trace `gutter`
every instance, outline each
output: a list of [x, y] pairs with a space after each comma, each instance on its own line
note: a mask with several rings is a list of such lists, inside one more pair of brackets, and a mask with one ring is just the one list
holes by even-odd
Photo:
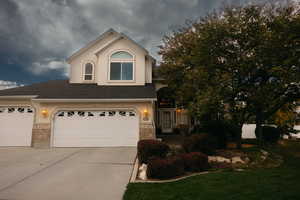
[[0, 99], [32, 99], [38, 97], [38, 95], [13, 95], [9, 96], [0, 96]]
[[103, 103], [108, 102], [152, 102], [157, 101], [157, 98], [146, 98], [142, 99], [32, 99], [32, 101], [41, 102], [105, 102]]

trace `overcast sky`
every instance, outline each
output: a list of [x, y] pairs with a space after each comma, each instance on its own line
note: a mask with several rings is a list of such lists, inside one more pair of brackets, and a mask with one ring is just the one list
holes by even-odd
[[[190, 19], [196, 19], [223, 5], [224, 1], [218, 0], [0, 0], [0, 83], [9, 84], [11, 80], [13, 84], [27, 84], [44, 81], [51, 79], [67, 79], [68, 66], [65, 62], [66, 58], [92, 40], [108, 29], [113, 28], [118, 31], [123, 32], [142, 45], [155, 57], [159, 59], [157, 55], [157, 47], [161, 42], [163, 36], [177, 27], [184, 24], [185, 20]], [[249, 0], [227, 0], [226, 2], [232, 4], [242, 4]]]

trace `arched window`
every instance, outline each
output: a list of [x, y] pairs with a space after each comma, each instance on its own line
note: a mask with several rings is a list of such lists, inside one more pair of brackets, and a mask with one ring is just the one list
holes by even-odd
[[125, 51], [119, 51], [112, 54], [110, 60], [110, 80], [133, 80], [133, 65], [134, 59], [132, 55]]
[[84, 67], [84, 80], [91, 81], [89, 80], [93, 80], [94, 69], [94, 65], [91, 63], [86, 63]]

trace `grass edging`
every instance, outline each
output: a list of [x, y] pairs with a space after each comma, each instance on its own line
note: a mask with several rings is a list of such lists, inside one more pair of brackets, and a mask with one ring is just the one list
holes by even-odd
[[208, 171], [204, 171], [206, 172], [201, 172], [190, 174], [175, 178], [166, 180], [136, 180], [132, 183], [165, 183], [174, 182], [185, 179], [191, 177], [199, 175], [207, 174], [212, 173], [216, 173], [217, 171], [212, 172]]

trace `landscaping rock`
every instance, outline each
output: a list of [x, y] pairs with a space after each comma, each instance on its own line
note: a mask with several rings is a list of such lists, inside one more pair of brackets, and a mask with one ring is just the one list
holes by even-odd
[[265, 157], [269, 156], [269, 153], [267, 151], [263, 150], [261, 150], [261, 152]]
[[208, 156], [209, 163], [210, 162], [214, 162], [227, 163], [231, 163], [231, 160], [227, 158], [219, 156]]
[[138, 178], [142, 180], [147, 180], [147, 172], [146, 174], [147, 170], [147, 165], [146, 164], [142, 164], [139, 169]]
[[235, 164], [240, 163], [241, 164], [245, 164], [245, 161], [242, 160], [241, 157], [237, 156], [236, 157], [232, 157], [231, 160], [232, 163]]
[[261, 159], [262, 161], [266, 160], [267, 156], [263, 155], [261, 155]]
[[247, 157], [246, 156], [243, 160], [246, 162], [244, 163], [249, 163], [250, 161], [251, 160]]

